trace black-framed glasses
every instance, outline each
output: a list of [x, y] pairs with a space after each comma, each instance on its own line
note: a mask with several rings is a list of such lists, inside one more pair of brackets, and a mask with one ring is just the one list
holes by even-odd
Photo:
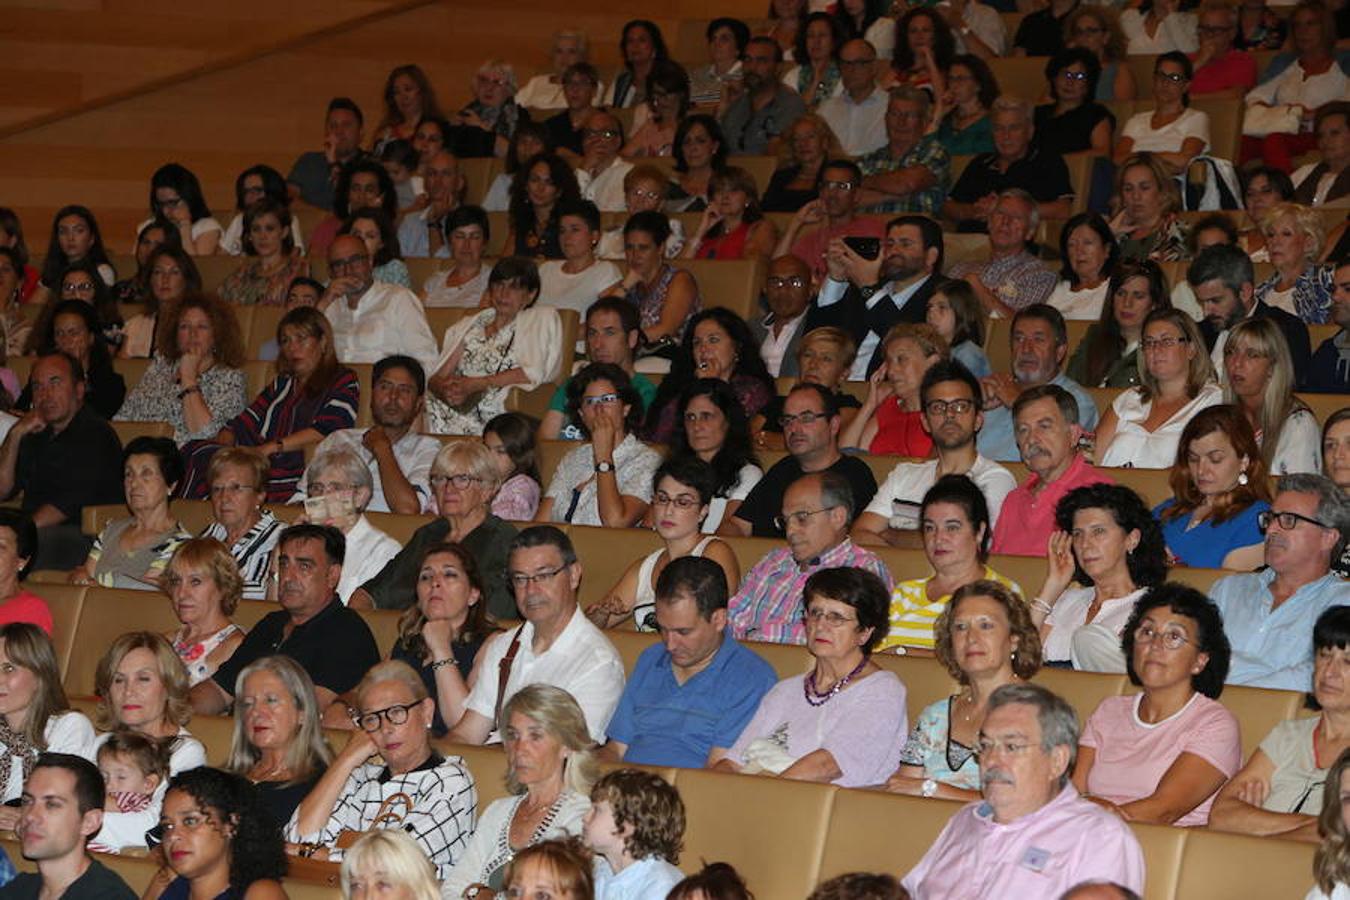
[[430, 476], [428, 480], [429, 484], [433, 490], [437, 490], [449, 483], [461, 491], [473, 484], [481, 482], [482, 478], [465, 473], [458, 474], [446, 475], [438, 474]]
[[1265, 533], [1273, 522], [1277, 522], [1283, 531], [1292, 531], [1299, 522], [1305, 522], [1323, 529], [1331, 529], [1331, 526], [1316, 519], [1293, 512], [1266, 510], [1258, 514], [1258, 526], [1261, 532]]
[[966, 415], [975, 409], [975, 404], [973, 400], [967, 399], [956, 399], [951, 401], [939, 400], [929, 401], [924, 408], [927, 414], [935, 418], [941, 418], [949, 415], [954, 416]]
[[775, 517], [772, 523], [780, 530], [785, 531], [789, 523], [795, 524], [800, 527], [804, 527], [814, 515], [829, 511], [836, 507], [823, 507], [815, 510], [801, 510]]
[[806, 411], [796, 415], [788, 414], [780, 416], [778, 421], [781, 428], [785, 430], [792, 425], [799, 424], [806, 426], [810, 426], [819, 420], [829, 418], [824, 412]]
[[537, 572], [533, 574], [514, 572], [508, 573], [508, 578], [512, 586], [517, 590], [523, 589], [530, 585], [541, 585], [555, 577], [567, 568], [567, 563], [555, 569]]
[[382, 722], [386, 721], [395, 726], [403, 724], [409, 719], [410, 710], [418, 704], [397, 704], [377, 710], [360, 713], [354, 712], [351, 716], [352, 722], [362, 730], [369, 733], [377, 731], [381, 726]]
[[687, 510], [701, 505], [699, 498], [687, 495], [672, 496], [663, 491], [658, 491], [654, 494], [653, 501], [653, 505], [659, 505], [664, 506], [673, 505], [682, 510]]

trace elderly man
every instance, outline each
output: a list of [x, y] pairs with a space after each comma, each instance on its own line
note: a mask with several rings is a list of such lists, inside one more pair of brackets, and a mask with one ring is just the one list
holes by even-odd
[[624, 179], [634, 165], [618, 157], [624, 141], [622, 124], [613, 114], [604, 110], [595, 110], [586, 120], [583, 130], [583, 158], [576, 170], [578, 184], [583, 198], [595, 203], [601, 212], [622, 212], [625, 208]]
[[1320, 159], [1306, 164], [1293, 173], [1292, 178], [1295, 188], [1295, 201], [1306, 206], [1322, 207], [1329, 204], [1338, 207], [1350, 206], [1350, 102], [1334, 101], [1319, 107], [1314, 116], [1314, 127]]
[[570, 692], [584, 713], [590, 734], [597, 743], [604, 743], [606, 729], [624, 688], [624, 665], [615, 648], [578, 608], [577, 595], [583, 572], [571, 542], [563, 532], [548, 524], [523, 530], [511, 543], [507, 576], [525, 624], [492, 637], [480, 652], [478, 666], [482, 673], [470, 691], [463, 716], [449, 733], [449, 740], [481, 745], [500, 742], [500, 711], [505, 702], [520, 689], [534, 683], [548, 683]]
[[355, 102], [345, 96], [330, 100], [326, 113], [323, 151], [308, 151], [296, 159], [287, 178], [288, 191], [292, 201], [299, 199], [312, 206], [331, 211], [334, 204], [334, 190], [342, 168], [366, 156], [361, 149], [364, 122], [362, 112]]
[[1027, 481], [1007, 494], [993, 534], [991, 549], [995, 553], [1043, 557], [1047, 555], [1048, 540], [1056, 528], [1055, 513], [1058, 503], [1069, 491], [1079, 487], [1113, 480], [1094, 467], [1078, 452], [1077, 446], [1084, 430], [1078, 423], [1078, 404], [1069, 392], [1056, 384], [1046, 384], [1023, 391], [1013, 405], [1012, 413], [1016, 423], [1017, 444], [1022, 458], [1030, 473]]
[[1312, 357], [1306, 381], [1303, 387], [1304, 391], [1332, 393], [1350, 393], [1350, 361], [1340, 348], [1350, 346], [1350, 259], [1337, 264], [1333, 274], [1333, 293], [1330, 313], [1332, 321], [1339, 326], [1339, 331], [1321, 343]]
[[461, 205], [465, 184], [459, 161], [450, 151], [442, 150], [431, 156], [424, 166], [424, 180], [429, 202], [425, 209], [405, 215], [398, 229], [399, 246], [404, 258], [449, 257], [449, 237], [445, 230], [448, 216]]
[[328, 251], [329, 272], [332, 279], [317, 305], [332, 326], [336, 354], [340, 361], [347, 364], [374, 363], [387, 356], [399, 354], [414, 357], [426, 370], [433, 367], [438, 357], [437, 343], [429, 327], [423, 306], [415, 293], [398, 285], [374, 282], [371, 258], [363, 241], [351, 235], [342, 235], [335, 238]]
[[1058, 155], [1042, 152], [1033, 145], [1033, 108], [1030, 102], [1020, 98], [1001, 96], [994, 102], [991, 113], [993, 125], [995, 152], [979, 154], [967, 166], [949, 193], [942, 215], [957, 224], [959, 232], [984, 232], [989, 230], [990, 220], [1000, 195], [1009, 188], [1019, 188], [1035, 198], [1042, 218], [1069, 218], [1074, 191], [1065, 163]]
[[[610, 363], [624, 370], [638, 394], [645, 410], [655, 397], [656, 387], [644, 374], [635, 371], [635, 355], [641, 335], [638, 313], [634, 305], [618, 298], [605, 297], [597, 300], [587, 308], [583, 325], [587, 363]], [[570, 376], [555, 390], [539, 429], [538, 438], [582, 441], [586, 437], [575, 422], [570, 421], [567, 412], [567, 387], [571, 380]]]
[[928, 852], [902, 882], [912, 900], [1004, 900], [1008, 898], [1053, 898], [1086, 880], [1111, 880], [1136, 892], [1143, 891], [1145, 869], [1143, 853], [1130, 828], [1119, 816], [1081, 797], [1068, 779], [1076, 758], [1080, 729], [1074, 709], [1060, 697], [1035, 684], [1008, 684], [990, 694], [976, 744], [984, 800], [968, 804], [953, 816]]
[[1035, 200], [1023, 190], [1014, 188], [1003, 191], [998, 197], [989, 220], [990, 258], [984, 262], [967, 261], [954, 265], [949, 272], [950, 278], [964, 280], [973, 288], [987, 312], [1006, 318], [1031, 305], [1046, 302], [1057, 284], [1057, 275], [1027, 250], [1028, 243], [1036, 233], [1040, 214]]
[[742, 58], [742, 79], [725, 82], [719, 117], [725, 141], [731, 153], [739, 155], [768, 155], [777, 152], [781, 133], [807, 110], [798, 93], [780, 82], [779, 76], [782, 60], [782, 49], [772, 37], [759, 36], [749, 39]]
[[1098, 420], [1098, 410], [1090, 394], [1062, 371], [1067, 353], [1067, 327], [1061, 313], [1050, 305], [1038, 304], [1020, 311], [1013, 319], [1010, 338], [1012, 362], [1012, 373], [996, 373], [982, 379], [985, 409], [984, 424], [978, 439], [979, 452], [988, 458], [1001, 462], [1014, 462], [1020, 458], [1012, 412], [1013, 405], [1023, 390], [1046, 384], [1054, 384], [1070, 393], [1078, 406], [1074, 420], [1085, 432], [1094, 430]]
[[1236, 6], [1217, 4], [1204, 4], [1199, 11], [1197, 28], [1198, 48], [1191, 56], [1194, 73], [1189, 86], [1189, 95], [1237, 99], [1242, 97], [1257, 84], [1257, 64], [1255, 58], [1248, 50], [1235, 48], [1238, 32], [1239, 14]]
[[793, 482], [783, 496], [780, 521], [788, 546], [770, 551], [747, 573], [730, 604], [730, 625], [736, 639], [802, 644], [806, 641], [802, 594], [808, 578], [817, 570], [839, 567], [865, 568], [881, 577], [889, 593], [894, 582], [885, 564], [870, 551], [854, 545], [847, 535], [854, 512], [854, 498], [847, 479], [830, 471], [805, 475]]
[[[863, 177], [857, 165], [848, 159], [828, 160], [822, 168], [819, 186], [819, 197], [803, 206], [793, 215], [774, 252], [774, 256], [794, 255], [807, 262], [811, 269], [814, 282], [820, 283], [827, 271], [826, 253], [831, 241], [848, 237], [881, 238], [882, 226], [875, 218], [858, 216], [858, 198]], [[807, 226], [814, 227], [802, 235]]]
[[631, 763], [698, 769], [710, 765], [727, 752], [755, 712], [763, 696], [778, 680], [771, 666], [728, 634], [728, 588], [722, 567], [706, 557], [683, 557], [671, 561], [656, 580], [655, 614], [661, 641], [642, 652], [607, 729], [609, 739], [602, 752], [609, 758]]
[[801, 259], [790, 254], [771, 261], [765, 282], [764, 299], [769, 311], [766, 316], [753, 318], [750, 323], [751, 332], [770, 375], [776, 378], [782, 376], [795, 377], [800, 374], [797, 358], [800, 339], [809, 330], [806, 326], [812, 302], [811, 276], [809, 266]]
[[854, 39], [844, 44], [839, 51], [839, 67], [842, 92], [824, 101], [817, 111], [838, 138], [846, 154], [858, 158], [886, 145], [886, 129], [887, 93], [876, 84], [876, 51], [866, 40]]
[[864, 176], [859, 202], [867, 212], [882, 213], [910, 212], [936, 216], [942, 207], [950, 175], [950, 156], [935, 134], [926, 133], [931, 110], [930, 93], [908, 85], [891, 89], [884, 117], [886, 144], [859, 158], [858, 164]]
[[1228, 576], [1216, 582], [1209, 593], [1223, 615], [1225, 632], [1233, 648], [1227, 683], [1296, 691], [1307, 691], [1312, 677], [1311, 631], [1314, 622], [1327, 608], [1350, 603], [1350, 585], [1331, 570], [1332, 562], [1340, 559], [1350, 530], [1350, 500], [1331, 481], [1319, 475], [1297, 474], [1282, 476], [1271, 509], [1260, 514], [1259, 522], [1265, 534], [1263, 572]]

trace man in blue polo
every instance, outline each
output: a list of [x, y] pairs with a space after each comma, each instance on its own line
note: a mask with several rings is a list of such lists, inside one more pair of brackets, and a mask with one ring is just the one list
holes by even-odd
[[770, 664], [736, 642], [727, 631], [728, 586], [722, 568], [708, 558], [685, 557], [672, 561], [657, 579], [655, 617], [662, 642], [643, 651], [608, 726], [603, 756], [632, 763], [702, 769], [726, 753], [755, 712], [764, 695], [778, 679]]

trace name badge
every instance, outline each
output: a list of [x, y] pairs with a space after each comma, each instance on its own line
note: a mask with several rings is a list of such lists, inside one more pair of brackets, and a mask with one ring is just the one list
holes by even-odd
[[1020, 862], [1021, 866], [1038, 873], [1042, 873], [1050, 859], [1050, 851], [1043, 849], [1034, 847], [1030, 847], [1025, 851]]

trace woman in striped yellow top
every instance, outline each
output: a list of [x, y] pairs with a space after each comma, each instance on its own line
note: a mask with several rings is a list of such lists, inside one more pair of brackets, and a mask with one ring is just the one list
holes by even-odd
[[879, 652], [933, 656], [935, 622], [945, 609], [952, 594], [961, 587], [981, 579], [998, 582], [1020, 595], [1021, 587], [988, 567], [987, 562], [992, 528], [985, 498], [980, 489], [965, 475], [947, 475], [938, 479], [925, 495], [921, 505], [920, 518], [925, 554], [935, 573], [929, 577], [898, 582], [894, 587], [889, 614], [890, 631], [879, 645]]

